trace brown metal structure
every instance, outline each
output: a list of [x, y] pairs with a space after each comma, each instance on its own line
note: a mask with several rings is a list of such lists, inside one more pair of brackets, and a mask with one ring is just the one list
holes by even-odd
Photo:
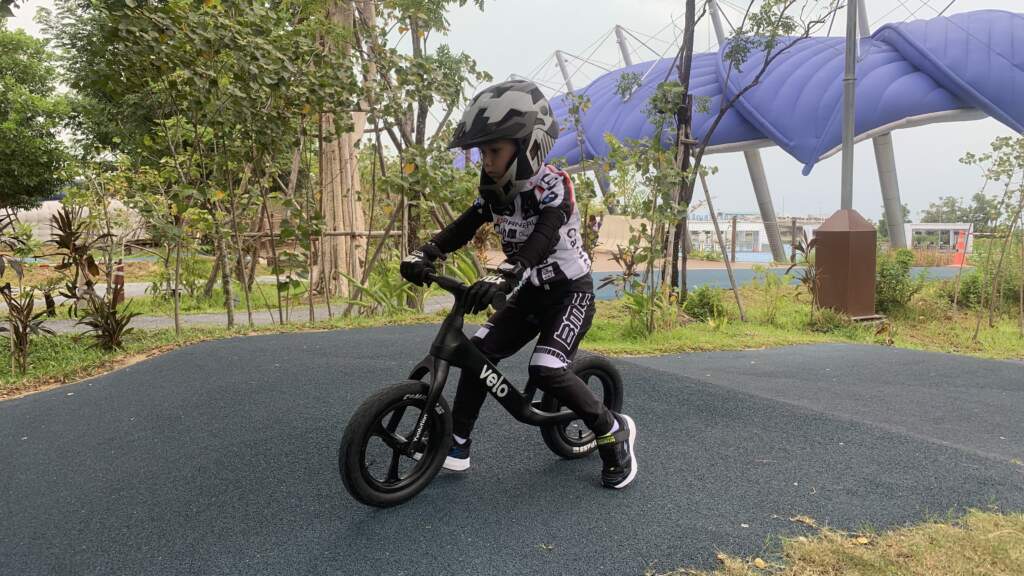
[[853, 209], [838, 210], [814, 232], [816, 242], [814, 264], [818, 283], [817, 292], [819, 305], [839, 311], [855, 319], [865, 319], [877, 317], [875, 310], [876, 228]]

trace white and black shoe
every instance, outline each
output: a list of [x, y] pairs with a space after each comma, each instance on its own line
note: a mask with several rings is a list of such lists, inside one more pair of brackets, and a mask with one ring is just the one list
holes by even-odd
[[[445, 469], [455, 471], [463, 471], [468, 469], [470, 465], [470, 458], [469, 454], [470, 450], [471, 439], [467, 439], [465, 443], [460, 443], [453, 437], [451, 447], [445, 461], [442, 466]], [[418, 452], [411, 456], [416, 460], [420, 460], [423, 454]]]
[[628, 415], [612, 413], [618, 422], [619, 428], [613, 433], [606, 434], [597, 438], [597, 445], [599, 454], [602, 460], [602, 470], [601, 475], [602, 485], [607, 488], [620, 489], [628, 485], [635, 479], [637, 471], [637, 465], [634, 453], [634, 447], [636, 436], [636, 429], [634, 421]]
[[471, 439], [467, 439], [465, 443], [460, 444], [453, 438], [451, 447], [442, 468], [454, 471], [463, 471], [468, 469], [470, 465], [470, 449]]

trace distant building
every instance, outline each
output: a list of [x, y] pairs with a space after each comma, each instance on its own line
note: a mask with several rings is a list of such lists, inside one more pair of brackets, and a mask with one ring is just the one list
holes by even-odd
[[917, 249], [934, 249], [940, 251], [955, 251], [956, 246], [960, 235], [966, 236], [966, 253], [973, 253], [973, 236], [967, 236], [971, 223], [905, 223], [904, 228], [910, 247]]
[[[717, 214], [727, 251], [731, 251], [733, 224], [733, 218], [736, 218], [736, 251], [738, 260], [771, 262], [771, 250], [766, 229], [759, 215], [755, 213], [729, 213], [723, 212]], [[714, 226], [709, 213], [695, 213], [690, 215], [689, 222], [692, 249], [704, 252], [720, 252], [718, 243], [714, 233]], [[823, 218], [812, 216], [778, 218], [778, 226], [786, 254], [792, 254], [793, 237], [794, 231], [799, 240], [805, 233], [808, 238], [813, 237], [813, 231], [824, 222]]]

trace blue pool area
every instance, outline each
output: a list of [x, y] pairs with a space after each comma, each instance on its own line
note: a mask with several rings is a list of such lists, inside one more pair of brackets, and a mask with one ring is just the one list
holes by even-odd
[[[706, 285], [718, 288], [729, 288], [730, 286], [726, 269], [697, 269], [687, 271], [687, 277], [689, 288], [693, 288]], [[955, 277], [959, 268], [953, 267], [933, 267], [931, 268], [913, 268], [911, 273], [915, 276], [924, 271], [929, 279], [934, 280], [951, 279]], [[734, 273], [738, 283], [742, 285], [750, 283], [754, 280], [754, 271], [750, 269], [735, 269]], [[613, 285], [597, 291], [596, 298], [605, 300], [617, 298]], [[617, 275], [617, 273], [597, 272], [593, 274], [596, 288], [608, 277]], [[781, 276], [784, 272], [785, 268], [779, 268], [768, 271]], [[792, 284], [797, 284], [798, 280], [793, 280]]]

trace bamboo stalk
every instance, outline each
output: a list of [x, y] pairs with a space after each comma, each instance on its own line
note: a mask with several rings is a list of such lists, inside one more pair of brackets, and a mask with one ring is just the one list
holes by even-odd
[[[313, 238], [311, 233], [307, 232], [308, 247], [307, 252], [307, 295], [309, 310], [309, 322], [314, 324], [315, 320], [313, 270]], [[311, 187], [308, 181], [305, 186], [305, 196], [306, 210], [305, 217], [308, 223], [312, 218]], [[307, 173], [309, 170], [308, 155], [305, 155], [307, 167], [306, 165]]]
[[969, 226], [964, 241], [964, 253], [957, 273], [955, 285], [953, 307], [953, 313], [956, 314], [958, 305], [958, 299], [962, 273], [967, 257], [967, 246], [969, 245], [973, 226], [973, 222], [969, 224]]
[[723, 237], [718, 222], [717, 216], [713, 205], [705, 175], [700, 172], [700, 178], [717, 238], [722, 252], [731, 286], [737, 303], [741, 321], [746, 321], [744, 308], [742, 302], [735, 279], [731, 262], [726, 252]]
[[[371, 258], [364, 269], [360, 284], [364, 285], [367, 281], [379, 257], [386, 240], [382, 240], [377, 246]], [[393, 213], [390, 221], [386, 229], [387, 232], [394, 226], [400, 213], [404, 212], [404, 196], [399, 199], [398, 205]], [[360, 286], [356, 286], [351, 297], [352, 301], [357, 301], [362, 291]], [[353, 303], [349, 301], [342, 315], [346, 317], [349, 315], [353, 307]]]
[[273, 269], [276, 281], [276, 289], [278, 305], [279, 324], [284, 325], [284, 314], [280, 289], [280, 265], [277, 255], [272, 219], [268, 207], [269, 202], [266, 190], [261, 187], [261, 194], [263, 198], [262, 210], [269, 230], [271, 251], [274, 262]]
[[174, 287], [173, 291], [174, 307], [174, 317], [175, 335], [177, 339], [181, 336], [180, 313], [180, 270], [181, 248], [182, 241], [179, 233], [176, 244], [175, 270], [174, 275]]
[[[377, 246], [372, 256], [367, 262], [360, 280], [360, 285], [365, 285], [375, 265], [386, 242], [386, 237]], [[384, 231], [386, 235], [390, 234], [397, 220], [400, 213], [404, 213], [404, 196], [401, 196]], [[345, 309], [342, 314], [344, 317], [348, 317], [353, 307], [353, 302], [358, 300], [362, 291], [360, 286], [356, 286], [350, 293], [351, 301], [347, 304]], [[377, 153], [380, 164], [381, 174], [381, 178], [387, 178], [387, 172], [383, 155], [383, 149], [378, 145]]]
[[1009, 220], [1009, 228], [1001, 250], [1000, 257], [998, 262], [989, 305], [989, 326], [994, 328], [994, 314], [996, 298], [1001, 298], [1000, 292], [1003, 267], [1007, 250], [1009, 248], [1017, 222], [1024, 210], [1024, 192], [1022, 192], [1020, 200], [1018, 204], [1017, 213]]
[[238, 270], [241, 275], [242, 288], [246, 298], [246, 309], [249, 328], [254, 327], [254, 322], [251, 301], [251, 287], [248, 282], [246, 272], [244, 260], [244, 249], [239, 232], [237, 216], [237, 196], [245, 193], [247, 189], [249, 173], [251, 169], [251, 165], [246, 165], [239, 188], [236, 196], [235, 191], [229, 191], [231, 194], [231, 218], [236, 247], [238, 252]]

